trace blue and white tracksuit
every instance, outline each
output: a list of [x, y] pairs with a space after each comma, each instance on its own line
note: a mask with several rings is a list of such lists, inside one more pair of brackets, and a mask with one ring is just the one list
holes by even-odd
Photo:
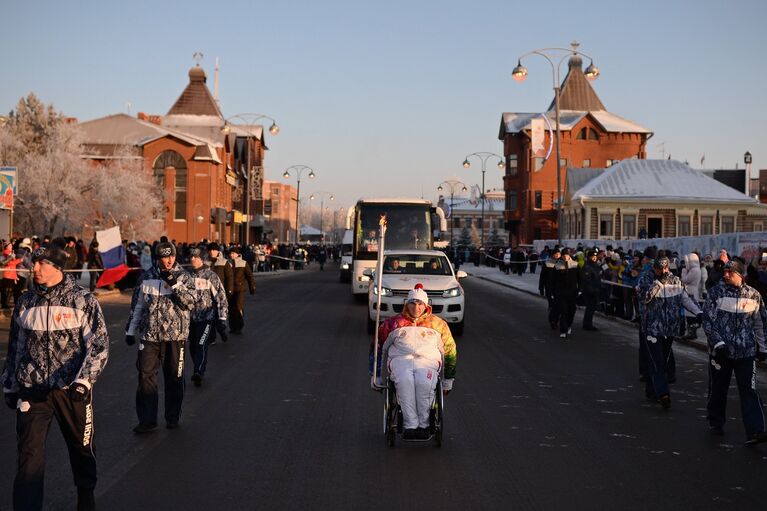
[[217, 322], [225, 323], [228, 315], [228, 304], [225, 290], [221, 281], [215, 272], [204, 265], [197, 269], [192, 269], [190, 273], [194, 281], [194, 294], [195, 298], [194, 307], [191, 312], [191, 320], [189, 336], [189, 346], [195, 374], [204, 375], [207, 363], [208, 346], [214, 338], [216, 325]]
[[643, 283], [640, 276], [639, 295], [640, 308], [642, 312], [641, 323], [641, 329], [644, 334], [643, 339], [648, 357], [646, 392], [647, 397], [660, 398], [669, 394], [668, 382], [666, 369], [668, 359], [671, 355], [673, 339], [679, 333], [681, 321], [680, 311], [682, 307], [696, 315], [701, 312], [697, 304], [686, 292], [684, 286], [679, 278], [670, 273], [666, 273], [659, 277], [652, 273], [655, 277], [649, 286]]
[[734, 371], [740, 397], [742, 416], [747, 436], [765, 432], [765, 420], [761, 400], [756, 390], [756, 368], [755, 357], [758, 351], [765, 352], [765, 340], [767, 336], [767, 312], [759, 292], [744, 283], [738, 287], [727, 284], [722, 280], [710, 289], [704, 304], [703, 328], [707, 335], [711, 352], [722, 347], [726, 349], [727, 357], [722, 365], [717, 364], [712, 356], [709, 367], [709, 393], [707, 409], [707, 417], [711, 426], [722, 427], [726, 420], [726, 400], [731, 377]]

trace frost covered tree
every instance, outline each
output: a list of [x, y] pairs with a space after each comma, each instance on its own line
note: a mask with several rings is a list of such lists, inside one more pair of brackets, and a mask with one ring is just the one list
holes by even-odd
[[32, 93], [20, 100], [4, 126], [0, 129], [0, 164], [18, 167], [17, 199], [14, 208], [14, 230], [26, 234], [81, 234], [85, 225], [108, 227], [119, 224], [124, 236], [153, 238], [162, 227], [161, 222], [152, 221], [162, 213], [162, 200], [150, 172], [143, 167], [143, 160], [127, 153], [104, 165], [91, 165], [82, 158], [82, 135], [77, 125], [49, 105], [45, 105]]

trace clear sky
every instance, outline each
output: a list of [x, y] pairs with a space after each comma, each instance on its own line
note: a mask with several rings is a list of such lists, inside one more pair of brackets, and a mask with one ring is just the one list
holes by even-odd
[[[266, 177], [278, 181], [286, 166], [307, 164], [317, 172], [316, 180], [302, 179], [302, 197], [313, 191], [331, 191], [337, 198], [334, 207], [351, 205], [360, 196], [407, 195], [436, 199], [439, 182], [456, 177], [469, 185], [481, 182], [479, 164], [465, 170], [460, 164], [469, 152], [503, 150], [498, 135], [502, 111], [537, 112], [545, 110], [553, 97], [551, 67], [539, 56], [524, 60], [530, 77], [519, 85], [510, 75], [519, 55], [540, 47], [565, 46], [577, 39], [583, 52], [592, 56], [603, 74], [592, 84], [608, 110], [651, 129], [656, 134], [648, 143], [648, 157], [668, 156], [698, 166], [705, 153], [705, 168], [742, 168], [745, 150], [753, 153], [753, 170], [767, 166], [767, 103], [763, 89], [767, 79], [767, 1], [755, 0], [528, 2], [509, 0], [270, 1], [74, 1], [6, 0], [0, 3], [0, 60], [3, 70], [0, 86], [0, 113], [12, 110], [19, 99], [31, 91], [66, 114], [84, 121], [124, 111], [165, 114], [186, 86], [194, 52], [202, 52], [211, 90], [215, 57], [220, 59], [220, 102], [225, 117], [244, 112], [261, 112], [276, 118], [282, 130], [278, 137], [267, 137]], [[501, 172], [489, 161], [485, 187], [502, 187]]]

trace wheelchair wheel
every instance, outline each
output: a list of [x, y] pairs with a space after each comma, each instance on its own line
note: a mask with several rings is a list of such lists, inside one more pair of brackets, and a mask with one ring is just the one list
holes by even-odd
[[383, 426], [386, 445], [390, 447], [394, 446], [396, 431], [396, 424], [397, 408], [394, 396], [393, 384], [390, 381], [384, 392], [385, 397], [383, 419], [384, 423]]
[[434, 403], [432, 409], [432, 432], [437, 447], [442, 447], [442, 440], [444, 424], [444, 398], [441, 381], [437, 385], [435, 391], [436, 393]]

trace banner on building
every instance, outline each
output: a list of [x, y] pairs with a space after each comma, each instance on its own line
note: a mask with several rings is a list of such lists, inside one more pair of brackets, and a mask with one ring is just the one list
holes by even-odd
[[544, 120], [538, 117], [531, 119], [531, 148], [533, 157], [537, 157], [542, 158], [546, 156], [544, 140], [545, 129], [544, 124]]
[[17, 192], [16, 186], [17, 180], [17, 167], [0, 167], [0, 209], [13, 210], [14, 196]]

